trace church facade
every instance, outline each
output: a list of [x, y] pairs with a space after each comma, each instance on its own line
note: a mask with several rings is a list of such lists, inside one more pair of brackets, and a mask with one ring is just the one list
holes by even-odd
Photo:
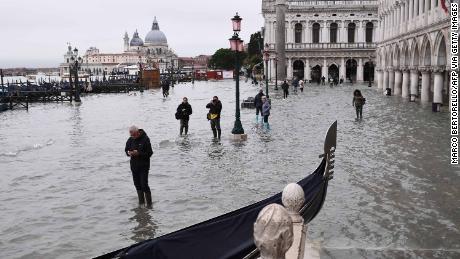
[[376, 54], [379, 22], [377, 1], [340, 1], [300, 0], [263, 0], [262, 12], [265, 20], [264, 31], [264, 43], [269, 45], [270, 56], [268, 77], [274, 81], [277, 60], [279, 59], [276, 49], [277, 31], [277, 5], [284, 2], [285, 7], [285, 36], [286, 78], [291, 79], [295, 77], [318, 82], [322, 76], [326, 78], [359, 81], [366, 81], [374, 77], [374, 66], [376, 62]]
[[[99, 49], [95, 47], [90, 47], [82, 57], [83, 59], [81, 70], [85, 72], [89, 75], [102, 75], [104, 72], [109, 73], [115, 69], [119, 69], [132, 66], [147, 65], [155, 65], [160, 71], [160, 73], [164, 73], [171, 67], [178, 68], [178, 57], [173, 50], [169, 48], [167, 39], [165, 35], [160, 29], [158, 21], [155, 16], [151, 29], [147, 34], [144, 41], [140, 36], [136, 29], [131, 39], [126, 31], [123, 40], [123, 52], [119, 53], [101, 53]], [[75, 54], [69, 45], [69, 49], [64, 56], [64, 63], [60, 64], [61, 75], [65, 76], [69, 74], [69, 61]]]

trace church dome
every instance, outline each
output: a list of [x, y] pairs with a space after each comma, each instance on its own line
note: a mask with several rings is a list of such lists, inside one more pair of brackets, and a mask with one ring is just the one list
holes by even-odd
[[155, 16], [155, 18], [152, 26], [152, 30], [147, 34], [145, 39], [145, 43], [149, 45], [160, 46], [167, 46], [167, 39], [165, 35], [162, 31], [160, 31], [158, 23]]
[[133, 37], [130, 42], [130, 46], [135, 46], [133, 47], [142, 46], [144, 45], [144, 43], [141, 38], [140, 38], [138, 33], [137, 30], [136, 30], [133, 36]]

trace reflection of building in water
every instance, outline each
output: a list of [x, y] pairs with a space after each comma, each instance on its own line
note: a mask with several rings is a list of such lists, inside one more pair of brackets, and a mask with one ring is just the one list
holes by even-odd
[[285, 9], [285, 34], [286, 76], [289, 80], [295, 76], [309, 80], [318, 81], [323, 75], [327, 78], [350, 78], [354, 81], [368, 80], [368, 76], [373, 74], [373, 69], [369, 61], [375, 57], [377, 30], [379, 23], [377, 8], [378, 1], [346, 1], [302, 0], [263, 0], [262, 11], [265, 19], [264, 42], [270, 46], [269, 78], [275, 79], [275, 49], [277, 38], [276, 34], [277, 20], [276, 3], [286, 3], [285, 7], [278, 5], [278, 8]]
[[[154, 63], [160, 70], [160, 72], [165, 72], [167, 68], [173, 66], [177, 68], [178, 64], [178, 58], [174, 51], [169, 48], [166, 36], [160, 29], [156, 17], [153, 22], [151, 31], [146, 36], [144, 41], [140, 38], [139, 33], [135, 31], [132, 38], [130, 40], [127, 31], [124, 36], [124, 48], [122, 53], [109, 54], [107, 53], [101, 53], [99, 49], [92, 47], [87, 50], [83, 58], [82, 70], [93, 75], [102, 75], [103, 71], [110, 72], [115, 68], [121, 68], [133, 65], [144, 64], [148, 63], [150, 64]], [[70, 47], [68, 51], [64, 56], [64, 62], [60, 66], [61, 75], [68, 75], [69, 72], [67, 63], [69, 62], [71, 57], [75, 55]]]

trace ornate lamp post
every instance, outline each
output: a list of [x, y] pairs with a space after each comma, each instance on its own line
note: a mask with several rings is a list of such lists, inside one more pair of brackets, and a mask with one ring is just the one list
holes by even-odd
[[70, 83], [71, 81], [71, 77], [72, 71], [74, 72], [74, 76], [75, 82], [74, 81], [75, 91], [75, 102], [81, 102], [80, 95], [80, 88], [78, 76], [78, 71], [80, 70], [83, 60], [82, 58], [78, 56], [78, 50], [76, 47], [73, 51], [74, 53], [72, 54], [75, 54], [71, 57], [69, 67], [70, 73]]
[[236, 62], [235, 67], [236, 77], [235, 75], [236, 89], [236, 107], [235, 120], [234, 127], [231, 134], [244, 134], [244, 130], [240, 118], [240, 110], [239, 75], [240, 68], [239, 53], [244, 51], [244, 46], [243, 42], [239, 37], [239, 33], [241, 30], [241, 22], [242, 18], [237, 14], [231, 19], [233, 27], [234, 35], [229, 39], [232, 52], [235, 51]]
[[269, 52], [269, 45], [267, 44], [265, 44], [263, 54], [263, 58], [265, 62], [265, 66], [266, 74], [265, 76], [266, 80], [266, 95], [268, 99], [269, 97], [269, 91], [268, 82], [269, 84], [268, 75], [268, 63], [270, 55]]

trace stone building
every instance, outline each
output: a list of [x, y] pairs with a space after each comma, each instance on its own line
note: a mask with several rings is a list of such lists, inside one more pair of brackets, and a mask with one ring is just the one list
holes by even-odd
[[264, 31], [264, 43], [269, 45], [270, 52], [269, 69], [268, 75], [271, 80], [275, 78], [276, 60], [278, 60], [278, 68], [283, 69], [282, 60], [279, 60], [281, 51], [276, 49], [277, 30], [277, 7], [285, 10], [285, 37], [286, 75], [287, 79], [291, 79], [295, 76], [308, 80], [317, 81], [322, 77], [336, 79], [341, 78], [345, 80], [350, 78], [354, 81], [366, 81], [374, 77], [374, 68], [378, 36], [379, 19], [378, 14], [378, 1], [338, 1], [316, 0], [263, 0], [262, 11], [265, 20]]
[[377, 51], [377, 68], [378, 87], [383, 90], [390, 88], [395, 95], [399, 95], [406, 98], [410, 97], [412, 101], [431, 102], [438, 104], [447, 103], [449, 90], [450, 70], [450, 46], [450, 17], [447, 11], [442, 8], [440, 0], [379, 0], [380, 32], [380, 40]]
[[[126, 31], [123, 40], [123, 53], [101, 53], [99, 49], [95, 47], [89, 48], [83, 57], [82, 70], [88, 74], [95, 75], [102, 75], [103, 71], [110, 72], [114, 69], [127, 67], [142, 64], [152, 64], [161, 70], [159, 72], [164, 73], [170, 67], [178, 68], [178, 57], [173, 50], [169, 48], [167, 39], [165, 35], [160, 29], [159, 24], [155, 16], [151, 29], [145, 37], [145, 41], [141, 39], [137, 30], [133, 33], [133, 37], [130, 39]], [[65, 76], [69, 74], [69, 62], [72, 56], [76, 56], [70, 46], [64, 57], [64, 62], [60, 66], [61, 75]]]

